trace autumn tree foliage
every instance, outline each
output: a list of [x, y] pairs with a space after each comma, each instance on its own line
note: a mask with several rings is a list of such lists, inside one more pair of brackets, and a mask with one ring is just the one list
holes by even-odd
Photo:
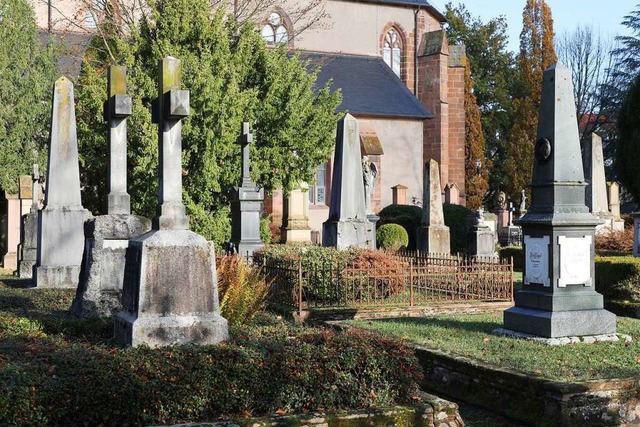
[[466, 204], [469, 209], [475, 210], [482, 206], [484, 197], [489, 187], [488, 177], [491, 167], [491, 163], [487, 161], [484, 154], [485, 148], [485, 139], [483, 134], [480, 113], [473, 90], [474, 85], [471, 76], [469, 63], [467, 63], [465, 69], [465, 90], [464, 95], [465, 117], [465, 179], [467, 202]]
[[527, 188], [531, 180], [533, 152], [537, 133], [538, 117], [538, 107], [540, 103], [543, 72], [558, 61], [553, 42], [554, 35], [552, 14], [550, 8], [544, 0], [528, 0], [523, 12], [523, 29], [520, 36], [520, 50], [517, 60], [517, 86], [515, 90], [515, 98], [513, 102], [514, 121], [509, 134], [507, 149], [507, 158], [505, 164], [505, 190], [512, 199], [516, 201], [521, 190]]

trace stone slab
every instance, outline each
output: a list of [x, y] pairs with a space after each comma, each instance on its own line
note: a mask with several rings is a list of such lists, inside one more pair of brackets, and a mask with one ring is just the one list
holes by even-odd
[[49, 288], [72, 289], [77, 288], [79, 280], [80, 266], [78, 265], [73, 265], [69, 266], [34, 266], [33, 277], [38, 288]]
[[124, 310], [116, 316], [116, 338], [120, 344], [136, 346], [144, 344], [152, 347], [187, 343], [214, 344], [228, 338], [227, 321], [219, 315], [219, 308], [214, 250], [213, 245], [201, 236], [188, 230], [154, 230], [131, 240], [126, 256], [125, 272], [122, 301]]
[[322, 245], [326, 247], [335, 247], [338, 249], [347, 249], [351, 247], [358, 247], [375, 249], [375, 240], [370, 241], [372, 223], [366, 219], [361, 220], [357, 219], [347, 219], [349, 220], [331, 221], [326, 221], [323, 225]]
[[564, 311], [587, 310], [598, 310], [604, 308], [603, 296], [595, 291], [591, 288], [582, 288], [585, 290], [562, 294], [555, 294], [531, 291], [518, 291], [515, 295], [515, 302], [517, 306], [525, 307], [549, 311]]
[[539, 336], [552, 338], [576, 336], [616, 334], [616, 316], [611, 312], [604, 310], [591, 310], [559, 311], [553, 312], [520, 307], [513, 307], [504, 311], [504, 328]]
[[450, 236], [449, 227], [442, 225], [433, 225], [429, 226], [422, 226], [417, 229], [417, 250], [426, 253], [433, 253], [446, 254], [450, 253]]
[[152, 222], [148, 219], [140, 216], [121, 214], [123, 215], [103, 215], [90, 220], [85, 223], [85, 248], [79, 282], [74, 300], [70, 312], [79, 317], [86, 318], [110, 316], [122, 310], [122, 293], [124, 278], [126, 252], [129, 245], [129, 239], [137, 237], [150, 230]]

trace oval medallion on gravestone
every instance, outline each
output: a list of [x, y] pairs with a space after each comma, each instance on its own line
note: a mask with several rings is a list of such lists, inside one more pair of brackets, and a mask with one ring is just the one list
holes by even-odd
[[538, 139], [536, 143], [535, 150], [535, 155], [537, 160], [542, 163], [546, 161], [550, 158], [552, 149], [551, 142], [548, 138], [543, 138]]

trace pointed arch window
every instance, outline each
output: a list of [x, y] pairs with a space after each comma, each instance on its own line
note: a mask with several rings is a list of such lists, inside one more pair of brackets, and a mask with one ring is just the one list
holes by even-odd
[[286, 26], [283, 17], [277, 12], [270, 13], [270, 15], [262, 29], [261, 36], [269, 45], [273, 45], [283, 43], [288, 43], [289, 39], [289, 31]]
[[393, 71], [398, 77], [401, 77], [401, 68], [402, 52], [403, 48], [402, 44], [402, 40], [398, 32], [395, 28], [391, 28], [386, 34], [384, 39], [383, 54], [384, 61]]

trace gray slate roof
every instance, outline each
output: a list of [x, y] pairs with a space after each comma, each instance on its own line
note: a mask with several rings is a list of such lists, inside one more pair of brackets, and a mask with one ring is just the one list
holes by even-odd
[[419, 6], [421, 8], [429, 11], [438, 21], [442, 22], [446, 22], [446, 19], [442, 13], [434, 7], [426, 0], [349, 0], [352, 1], [367, 3], [389, 5], [395, 5], [415, 8]]
[[60, 75], [64, 75], [74, 82], [77, 82], [81, 67], [83, 57], [94, 35], [88, 33], [70, 32], [58, 33], [59, 32], [49, 33], [44, 30], [38, 30], [38, 35], [42, 43], [46, 44], [52, 39], [61, 50], [60, 56], [56, 65], [57, 70]]
[[324, 86], [328, 80], [332, 80], [331, 89], [341, 88], [343, 101], [338, 110], [358, 115], [423, 119], [434, 117], [386, 64], [381, 57], [310, 52], [300, 52], [300, 58], [309, 61], [309, 69], [320, 67], [316, 85], [320, 87]]

